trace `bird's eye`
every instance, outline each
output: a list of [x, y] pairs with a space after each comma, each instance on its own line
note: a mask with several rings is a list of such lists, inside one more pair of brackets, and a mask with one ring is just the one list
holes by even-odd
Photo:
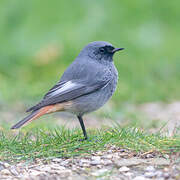
[[104, 48], [100, 48], [99, 50], [102, 54], [103, 52], [104, 54], [105, 50]]

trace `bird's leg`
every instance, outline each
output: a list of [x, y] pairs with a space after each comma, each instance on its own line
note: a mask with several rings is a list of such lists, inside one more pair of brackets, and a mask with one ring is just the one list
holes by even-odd
[[77, 116], [77, 118], [78, 118], [83, 132], [85, 139], [86, 141], [88, 139], [86, 131], [82, 117], [83, 116]]

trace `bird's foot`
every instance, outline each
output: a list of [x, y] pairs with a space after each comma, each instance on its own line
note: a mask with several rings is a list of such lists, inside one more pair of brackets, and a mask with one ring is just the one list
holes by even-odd
[[103, 139], [98, 136], [92, 136], [94, 137], [89, 137], [91, 138], [87, 137], [83, 139], [78, 140], [81, 142], [86, 141], [93, 142], [91, 141], [97, 142], [101, 142], [102, 140]]
[[89, 139], [90, 138], [86, 137], [83, 139], [79, 139], [80, 143], [81, 142], [89, 140]]

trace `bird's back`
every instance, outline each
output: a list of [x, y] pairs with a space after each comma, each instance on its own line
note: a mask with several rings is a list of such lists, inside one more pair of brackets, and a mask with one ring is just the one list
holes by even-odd
[[83, 77], [88, 79], [89, 83], [96, 83], [102, 81], [106, 81], [110, 79], [109, 83], [97, 91], [77, 98], [73, 100], [73, 106], [69, 109], [67, 110], [78, 115], [82, 115], [96, 110], [103, 106], [109, 99], [111, 97], [115, 90], [117, 85], [118, 75], [116, 68], [112, 62], [109, 66], [102, 65], [98, 65], [93, 63], [87, 63], [90, 65], [88, 66], [83, 63], [81, 65], [79, 62], [79, 66], [76, 67], [80, 70], [77, 73], [77, 69], [75, 72], [73, 71], [75, 66], [73, 65], [68, 68], [65, 72], [60, 81], [67, 80], [66, 77], [67, 79], [66, 72], [69, 76], [69, 72], [71, 72], [71, 77], [68, 76], [68, 78], [72, 78], [73, 77], [78, 78], [82, 78]]

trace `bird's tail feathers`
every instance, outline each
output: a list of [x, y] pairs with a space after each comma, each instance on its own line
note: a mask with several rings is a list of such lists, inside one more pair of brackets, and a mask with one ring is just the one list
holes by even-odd
[[52, 106], [47, 106], [45, 107], [44, 107], [39, 110], [33, 112], [29, 115], [23, 119], [13, 126], [12, 125], [11, 129], [17, 129], [21, 127], [26, 125], [28, 123], [38, 118], [43, 115], [48, 113], [48, 112], [51, 107]]

